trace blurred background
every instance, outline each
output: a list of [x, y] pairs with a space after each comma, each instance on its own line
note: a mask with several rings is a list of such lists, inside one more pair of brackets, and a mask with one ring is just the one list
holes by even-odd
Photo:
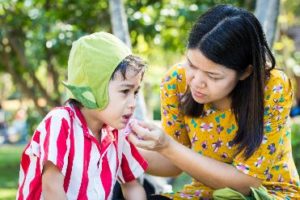
[[[268, 39], [277, 60], [277, 66], [285, 71], [293, 81], [295, 88], [295, 102], [291, 113], [292, 119], [292, 138], [294, 157], [299, 172], [300, 169], [300, 121], [298, 117], [300, 113], [300, 72], [300, 1], [290, 0], [222, 0], [137, 0], [133, 1], [127, 0], [25, 0], [0, 0], [0, 199], [15, 199], [19, 168], [19, 161], [22, 150], [39, 122], [50, 109], [56, 106], [62, 105], [65, 100], [65, 90], [60, 81], [66, 80], [66, 69], [68, 57], [72, 42], [83, 35], [98, 31], [105, 31], [112, 32], [125, 41], [131, 46], [134, 53], [141, 56], [146, 60], [148, 65], [143, 84], [143, 91], [139, 98], [143, 117], [155, 120], [160, 120], [159, 84], [163, 75], [170, 66], [184, 59], [186, 40], [191, 26], [202, 13], [217, 4], [230, 4], [248, 9], [256, 14], [263, 23]], [[181, 182], [175, 181], [173, 187], [180, 187]]]

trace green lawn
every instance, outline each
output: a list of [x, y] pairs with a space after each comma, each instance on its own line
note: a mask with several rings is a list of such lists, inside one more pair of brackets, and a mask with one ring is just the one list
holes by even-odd
[[16, 199], [16, 194], [18, 182], [19, 165], [20, 161], [20, 157], [24, 147], [23, 145], [19, 146], [20, 145], [3, 145], [5, 146], [0, 146], [0, 193], [0, 199], [10, 200], [15, 199]]

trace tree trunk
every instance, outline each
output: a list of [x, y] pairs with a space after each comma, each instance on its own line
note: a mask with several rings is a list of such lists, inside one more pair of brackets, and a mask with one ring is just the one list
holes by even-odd
[[[112, 30], [114, 35], [115, 35], [131, 48], [131, 43], [129, 35], [127, 19], [124, 9], [122, 0], [109, 0], [110, 13], [111, 17]], [[135, 111], [135, 117], [140, 120], [142, 120], [146, 118], [146, 108], [145, 104], [144, 97], [141, 91], [140, 91], [137, 97], [137, 105]]]
[[274, 41], [275, 35], [277, 28], [277, 21], [279, 13], [280, 1], [281, 0], [257, 0], [256, 4], [255, 13], [256, 16], [262, 25], [263, 28], [266, 35], [266, 38], [268, 43], [271, 48], [272, 46]]

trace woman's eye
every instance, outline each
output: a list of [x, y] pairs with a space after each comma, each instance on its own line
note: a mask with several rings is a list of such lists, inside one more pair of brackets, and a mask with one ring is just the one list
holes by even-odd
[[215, 81], [218, 80], [220, 80], [222, 78], [209, 76], [209, 78]]

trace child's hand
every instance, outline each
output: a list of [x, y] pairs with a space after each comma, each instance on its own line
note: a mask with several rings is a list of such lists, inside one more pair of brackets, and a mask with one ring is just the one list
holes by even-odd
[[144, 122], [138, 122], [136, 121], [131, 123], [130, 124], [134, 134], [130, 134], [129, 137], [130, 141], [136, 145], [136, 146], [147, 150], [151, 150], [158, 151], [168, 146], [170, 139], [170, 137], [163, 132], [164, 131], [152, 123]]

